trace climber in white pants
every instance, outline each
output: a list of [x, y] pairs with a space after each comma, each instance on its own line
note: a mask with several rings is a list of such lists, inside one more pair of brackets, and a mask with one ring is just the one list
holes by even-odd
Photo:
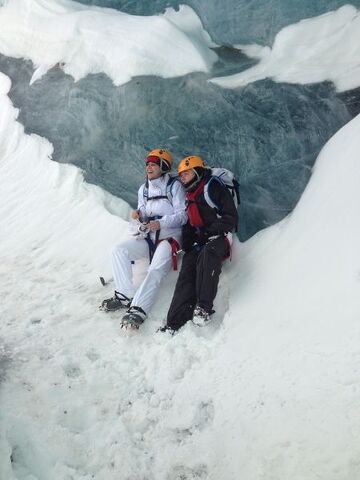
[[[101, 307], [104, 311], [114, 311], [125, 307], [127, 311], [122, 320], [122, 324], [134, 326], [138, 328], [145, 319], [153, 304], [161, 282], [172, 267], [176, 268], [176, 251], [180, 249], [181, 235], [181, 228], [187, 221], [185, 201], [185, 192], [181, 183], [176, 178], [169, 175], [172, 165], [172, 157], [169, 152], [161, 149], [157, 149], [150, 152], [146, 159], [146, 170], [147, 180], [140, 188], [138, 192], [138, 209], [132, 212], [133, 225], [133, 236], [117, 245], [114, 249], [112, 255], [112, 268], [116, 289], [113, 297], [103, 301]], [[132, 262], [148, 256], [150, 263], [147, 274], [140, 287], [136, 290], [133, 284]]]
[[136, 261], [149, 255], [149, 248], [147, 242], [143, 239], [137, 239], [136, 241], [129, 239], [118, 245], [114, 249], [112, 255], [112, 268], [117, 292], [121, 292], [124, 297], [132, 300], [132, 304], [140, 308], [146, 312], [148, 312], [154, 302], [155, 296], [162, 280], [171, 269], [172, 265], [172, 250], [169, 241], [163, 241], [159, 243], [155, 251], [145, 279], [137, 290], [135, 290], [132, 279], [132, 268], [131, 261]]

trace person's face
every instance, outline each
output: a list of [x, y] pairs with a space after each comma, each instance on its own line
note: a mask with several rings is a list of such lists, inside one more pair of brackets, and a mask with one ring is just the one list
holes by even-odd
[[185, 185], [192, 181], [195, 177], [195, 172], [191, 169], [189, 170], [187, 170], [180, 173], [179, 175], [181, 183]]
[[160, 167], [157, 163], [152, 162], [148, 162], [146, 165], [146, 173], [149, 180], [151, 180], [156, 179], [160, 177], [162, 173]]

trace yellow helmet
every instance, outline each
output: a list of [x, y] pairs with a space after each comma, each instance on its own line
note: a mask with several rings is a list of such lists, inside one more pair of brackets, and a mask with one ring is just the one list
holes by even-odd
[[197, 167], [204, 168], [205, 168], [205, 164], [201, 157], [197, 156], [188, 156], [183, 159], [179, 164], [177, 169], [179, 174], [183, 172]]
[[[164, 173], [172, 169], [173, 159], [171, 154], [169, 151], [162, 149], [155, 149], [150, 152], [149, 153], [146, 159], [146, 163], [153, 160], [155, 163], [159, 163], [162, 172]], [[156, 162], [156, 159], [158, 159], [158, 162]]]

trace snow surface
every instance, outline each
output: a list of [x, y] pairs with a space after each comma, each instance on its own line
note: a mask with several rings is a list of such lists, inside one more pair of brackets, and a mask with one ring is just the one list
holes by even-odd
[[[1, 275], [0, 374], [0, 478], [8, 480], [136, 480], [224, 479], [229, 480], [339, 480], [359, 478], [360, 472], [360, 259], [359, 184], [360, 116], [344, 127], [325, 146], [319, 156], [310, 183], [292, 215], [243, 244], [236, 244], [232, 263], [225, 264], [216, 304], [217, 318], [204, 330], [187, 324], [175, 337], [154, 332], [164, 320], [177, 273], [171, 273], [149, 318], [137, 335], [128, 338], [119, 331], [119, 315], [101, 313], [96, 308], [113, 287], [101, 288], [97, 275], [110, 276], [110, 248], [125, 235], [129, 210], [127, 204], [84, 182], [81, 172], [74, 167], [51, 162], [52, 147], [44, 138], [25, 134], [7, 94], [11, 85], [9, 79], [0, 73], [0, 271]], [[146, 261], [136, 265], [136, 282], [145, 273]]]
[[252, 82], [269, 77], [278, 82], [305, 84], [320, 82], [329, 80], [334, 83], [338, 91], [346, 91], [360, 86], [360, 13], [354, 6], [346, 5], [333, 12], [327, 13], [320, 16], [304, 20], [284, 28], [277, 35], [272, 48], [255, 45], [236, 45], [248, 56], [260, 60], [257, 65], [243, 72], [229, 76], [214, 78], [211, 81], [223, 87], [232, 88], [244, 86]]
[[84, 5], [68, 0], [7, 0], [0, 9], [0, 52], [7, 56], [30, 59], [36, 67], [32, 80], [33, 83], [56, 64], [77, 80], [91, 73], [105, 72], [116, 85], [124, 84], [134, 76], [145, 75], [157, 75], [167, 78], [186, 74], [195, 71], [208, 72], [217, 58], [216, 54], [209, 48], [215, 45], [204, 30], [198, 17], [190, 7], [182, 5], [177, 13], [169, 7], [163, 15], [145, 16], [134, 16], [114, 10]]
[[[83, 5], [69, 0], [7, 0], [0, 8], [0, 53], [13, 57], [30, 59], [36, 67], [31, 83], [40, 78], [52, 67], [57, 66], [77, 80], [91, 73], [106, 73], [116, 85], [127, 83], [132, 77], [142, 75], [158, 75], [166, 78], [184, 75], [193, 72], [210, 72], [218, 56], [210, 49], [216, 45], [204, 29], [198, 16], [189, 6], [181, 5], [178, 12], [169, 7], [164, 14], [151, 16], [134, 16], [115, 10]], [[250, 57], [260, 60], [257, 65], [238, 74], [210, 79], [221, 87], [234, 88], [269, 77], [279, 82], [305, 84], [332, 80], [340, 92], [360, 86], [360, 13], [354, 6], [346, 5], [335, 11], [301, 21], [282, 29], [277, 35], [272, 48], [258, 45], [235, 45]]]

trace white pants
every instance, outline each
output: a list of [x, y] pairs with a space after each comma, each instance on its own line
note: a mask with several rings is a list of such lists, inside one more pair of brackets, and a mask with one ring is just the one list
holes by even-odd
[[131, 238], [117, 245], [112, 252], [112, 267], [116, 290], [129, 298], [133, 298], [131, 305], [139, 307], [148, 313], [154, 301], [162, 280], [170, 270], [172, 266], [172, 253], [170, 244], [167, 240], [163, 240], [157, 247], [145, 278], [136, 292], [133, 283], [133, 274], [131, 261], [135, 261], [141, 258], [149, 257], [149, 250], [147, 242], [143, 239]]

